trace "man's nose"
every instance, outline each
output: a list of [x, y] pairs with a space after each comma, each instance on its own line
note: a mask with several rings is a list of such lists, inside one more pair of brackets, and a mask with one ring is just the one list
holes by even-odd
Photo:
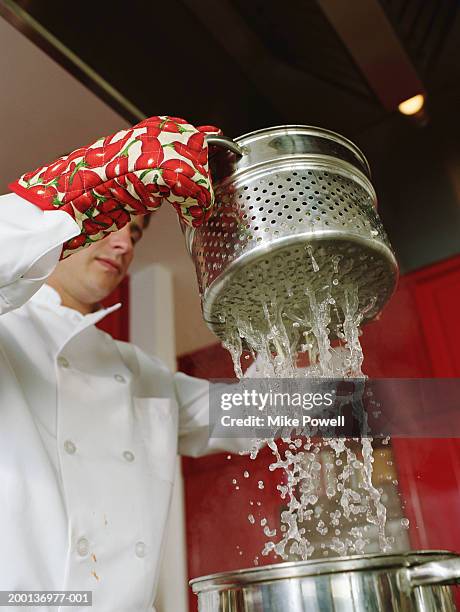
[[122, 253], [122, 254], [131, 252], [133, 249], [133, 245], [129, 224], [120, 230], [110, 233], [108, 239], [109, 237], [110, 246], [115, 249], [118, 253]]

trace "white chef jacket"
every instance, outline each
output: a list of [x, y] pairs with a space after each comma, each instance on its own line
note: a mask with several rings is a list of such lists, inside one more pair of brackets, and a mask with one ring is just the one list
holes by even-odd
[[[64, 211], [43, 211], [13, 194], [0, 197], [0, 472], [0, 590], [92, 590], [94, 612], [143, 612], [152, 609], [174, 474], [176, 452], [193, 455], [219, 449], [219, 440], [208, 439], [208, 383], [179, 373], [174, 375], [157, 359], [152, 359], [132, 344], [118, 342], [94, 325], [119, 305], [84, 316], [61, 304], [59, 294], [44, 283], [57, 263], [62, 243], [80, 232], [75, 222]], [[238, 450], [245, 442], [227, 439], [225, 448]], [[61, 607], [41, 607], [36, 610], [54, 612]], [[61, 608], [85, 611], [90, 607]]]

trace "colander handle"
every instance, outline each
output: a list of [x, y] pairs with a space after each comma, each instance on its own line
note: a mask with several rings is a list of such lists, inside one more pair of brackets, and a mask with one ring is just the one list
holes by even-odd
[[213, 134], [206, 135], [206, 140], [207, 144], [220, 147], [227, 149], [231, 151], [240, 157], [243, 156], [244, 152], [243, 148], [234, 141], [226, 136]]
[[400, 584], [404, 591], [408, 591], [415, 587], [420, 586], [439, 584], [439, 585], [460, 584], [460, 556], [455, 558], [436, 561], [425, 563], [411, 568], [407, 568], [400, 570], [399, 575]]

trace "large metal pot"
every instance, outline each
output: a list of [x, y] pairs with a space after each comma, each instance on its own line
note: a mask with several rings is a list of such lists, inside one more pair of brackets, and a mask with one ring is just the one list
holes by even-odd
[[[263, 129], [232, 140], [219, 136], [208, 136], [208, 143], [216, 147], [210, 161], [216, 200], [214, 212], [208, 222], [200, 228], [183, 227], [188, 248], [195, 263], [205, 322], [223, 340], [234, 313], [250, 321], [254, 329], [264, 330], [265, 326], [264, 304], [276, 302], [302, 313], [308, 312], [310, 292], [319, 293], [327, 285], [331, 291], [342, 291], [349, 285], [358, 288], [360, 305], [366, 319], [373, 319], [392, 295], [398, 275], [398, 267], [390, 244], [376, 211], [376, 195], [370, 180], [370, 172], [366, 159], [355, 145], [340, 135], [320, 128], [294, 125]], [[330, 332], [335, 336], [334, 321]]]
[[456, 610], [451, 587], [446, 585], [460, 583], [460, 557], [452, 553], [440, 551], [419, 551], [396, 555], [388, 554], [367, 555], [316, 561], [285, 563], [206, 576], [191, 581], [192, 590], [198, 594], [199, 612], [448, 612]]

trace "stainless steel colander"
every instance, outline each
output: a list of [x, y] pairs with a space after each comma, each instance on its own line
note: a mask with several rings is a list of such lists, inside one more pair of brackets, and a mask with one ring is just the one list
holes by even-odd
[[[230, 319], [243, 318], [250, 321], [253, 329], [264, 329], [267, 324], [263, 306], [275, 301], [291, 312], [304, 315], [309, 311], [312, 295], [318, 296], [322, 291], [343, 292], [347, 286], [358, 286], [359, 306], [365, 312], [364, 319], [369, 320], [378, 314], [393, 292], [398, 276], [397, 262], [376, 210], [376, 195], [371, 183], [368, 163], [357, 147], [338, 134], [318, 128], [305, 126], [282, 126], [256, 131], [233, 140], [217, 136], [208, 137], [209, 145], [219, 145], [210, 161], [216, 198], [215, 210], [205, 226], [194, 229], [184, 227], [188, 248], [195, 263], [205, 322], [221, 339], [226, 340]], [[338, 320], [330, 324], [332, 336]]]

